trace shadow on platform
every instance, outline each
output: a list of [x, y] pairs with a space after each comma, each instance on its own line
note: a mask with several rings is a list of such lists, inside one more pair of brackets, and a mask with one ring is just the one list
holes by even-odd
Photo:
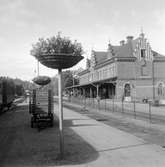
[[[70, 127], [74, 126], [71, 120], [65, 122], [64, 134], [64, 160], [59, 160], [60, 151], [59, 144], [60, 143], [59, 138], [59, 131], [57, 125], [52, 128], [47, 128], [38, 132], [37, 129], [30, 127], [30, 115], [28, 111], [28, 105], [20, 105], [22, 106], [17, 106], [17, 108], [7, 116], [6, 114], [2, 115], [1, 121], [3, 119], [0, 129], [1, 134], [0, 141], [0, 166], [10, 166], [14, 167], [21, 166], [29, 166], [27, 167], [36, 166], [50, 166], [75, 165], [88, 163], [97, 159], [99, 155], [97, 151], [88, 143], [80, 136], [73, 131]], [[90, 125], [82, 125], [85, 126], [92, 126]], [[5, 139], [1, 136], [5, 136], [6, 141]]]

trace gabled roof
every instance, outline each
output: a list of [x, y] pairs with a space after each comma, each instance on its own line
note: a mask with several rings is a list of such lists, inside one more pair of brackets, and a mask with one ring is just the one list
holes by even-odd
[[[112, 46], [112, 47], [114, 54], [115, 57], [128, 57], [133, 56], [133, 49], [131, 43], [127, 43], [122, 46]], [[96, 64], [98, 64], [105, 61], [106, 60], [110, 58], [108, 55], [108, 51], [106, 52], [94, 51], [95, 58], [96, 60]]]
[[152, 49], [153, 56], [156, 57], [165, 57], [165, 55], [160, 54], [157, 52], [153, 50]]
[[[129, 42], [121, 46], [119, 45], [120, 46], [116, 46], [112, 45], [111, 47], [113, 50], [114, 56], [117, 57], [129, 57], [133, 56], [133, 51], [135, 48], [137, 44], [139, 38], [138, 38], [134, 40], [133, 39], [131, 44], [131, 42]], [[108, 56], [108, 50], [107, 52], [97, 51], [93, 51], [93, 52], [95, 56], [96, 62], [97, 64], [102, 62], [111, 57]]]
[[132, 56], [133, 52], [132, 44], [131, 43], [127, 43], [122, 46], [114, 46], [114, 52], [116, 57], [127, 57]]
[[107, 59], [107, 52], [94, 51], [93, 53], [94, 53], [96, 61], [96, 63], [98, 63], [102, 62]]
[[[140, 34], [140, 36], [138, 38], [129, 40], [125, 44], [121, 45], [113, 45], [109, 44], [109, 49], [106, 51], [92, 51], [93, 55], [95, 59], [96, 67], [99, 63], [100, 64], [114, 57], [121, 57], [119, 58], [126, 57], [124, 58], [132, 57], [134, 56], [134, 52], [136, 48], [137, 48], [139, 44], [142, 45], [139, 43], [143, 37], [144, 40], [147, 40], [144, 38], [144, 34]], [[165, 56], [162, 55], [152, 50], [150, 51], [152, 52], [154, 57], [161, 57], [161, 56], [165, 57]], [[130, 35], [129, 37], [131, 37]]]

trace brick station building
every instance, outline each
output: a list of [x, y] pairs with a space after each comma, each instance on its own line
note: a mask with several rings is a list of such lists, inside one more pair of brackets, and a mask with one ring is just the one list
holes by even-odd
[[87, 97], [113, 98], [120, 99], [127, 101], [137, 100], [141, 101], [144, 99], [148, 99], [159, 100], [162, 104], [165, 99], [165, 56], [153, 51], [149, 43], [145, 37], [144, 33], [141, 33], [135, 40], [132, 36], [128, 36], [126, 41], [122, 40], [119, 45], [113, 45], [109, 43], [107, 51], [96, 51], [92, 50], [90, 59], [87, 58], [86, 69], [79, 74], [80, 84], [73, 88], [79, 90], [79, 92]]

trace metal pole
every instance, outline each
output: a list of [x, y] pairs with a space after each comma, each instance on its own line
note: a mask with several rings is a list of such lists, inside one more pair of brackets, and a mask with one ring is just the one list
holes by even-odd
[[105, 113], [106, 111], [106, 97], [105, 99]]
[[149, 118], [151, 124], [151, 102], [149, 102]]
[[124, 113], [124, 102], [123, 104], [124, 100], [122, 98], [122, 113]]
[[155, 89], [154, 82], [155, 84], [154, 79], [155, 81], [154, 76], [154, 59], [152, 62], [152, 80], [153, 84], [152, 82], [153, 86], [153, 103], [155, 99]]
[[59, 124], [60, 138], [60, 158], [63, 159], [64, 157], [64, 145], [63, 130], [63, 114], [62, 99], [62, 70], [60, 69], [58, 69], [58, 73], [59, 77], [58, 83], [59, 89], [58, 88], [59, 102]]
[[137, 95], [136, 95], [137, 81], [137, 72], [136, 68], [137, 58], [135, 60], [134, 66], [135, 64], [135, 79], [134, 92], [135, 90], [134, 94], [135, 92], [134, 97], [135, 95], [134, 100], [134, 117], [136, 120], [136, 100], [137, 96], [136, 98]]
[[89, 102], [90, 102], [89, 106], [92, 106], [92, 88], [90, 86], [90, 98]]
[[114, 111], [114, 94], [113, 97], [113, 102], [112, 100], [113, 104], [113, 113]]
[[74, 83], [74, 75], [72, 76], [73, 78], [73, 98], [75, 96]]
[[136, 112], [135, 103], [135, 99], [133, 105], [134, 103], [134, 117], [136, 120]]
[[97, 98], [98, 110], [100, 110], [100, 105], [99, 92], [99, 86], [98, 83], [96, 89], [97, 87]]
[[39, 76], [39, 61], [37, 61], [37, 76]]
[[86, 109], [86, 97], [85, 92], [85, 88], [83, 88], [83, 95], [84, 101], [84, 105], [83, 108], [85, 112]]

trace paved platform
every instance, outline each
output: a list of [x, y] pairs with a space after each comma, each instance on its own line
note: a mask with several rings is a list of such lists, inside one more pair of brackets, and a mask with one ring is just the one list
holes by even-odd
[[[34, 167], [38, 166], [47, 167], [61, 166], [90, 167], [165, 167], [165, 149], [157, 145], [149, 143], [135, 136], [99, 122], [92, 119], [87, 116], [81, 114], [68, 109], [64, 107], [64, 144], [65, 156], [64, 160], [59, 160], [59, 133], [57, 124], [51, 128], [46, 128], [38, 132], [37, 129], [30, 127], [30, 116], [28, 112], [28, 106], [26, 102], [20, 104], [14, 109], [0, 116], [0, 133], [1, 131], [0, 140], [0, 167]], [[58, 107], [55, 103], [55, 113], [58, 113]]]
[[[64, 108], [64, 122], [68, 120], [72, 120], [72, 125], [70, 128], [77, 134], [86, 141], [89, 145], [95, 149], [99, 156], [94, 160], [84, 164], [78, 165], [79, 166], [110, 167], [108, 166], [115, 167], [163, 167], [165, 164], [165, 149], [157, 145], [147, 143], [143, 140], [128, 133], [124, 132], [112, 127], [106, 125], [102, 123], [68, 109]], [[79, 143], [74, 143], [77, 144]]]

